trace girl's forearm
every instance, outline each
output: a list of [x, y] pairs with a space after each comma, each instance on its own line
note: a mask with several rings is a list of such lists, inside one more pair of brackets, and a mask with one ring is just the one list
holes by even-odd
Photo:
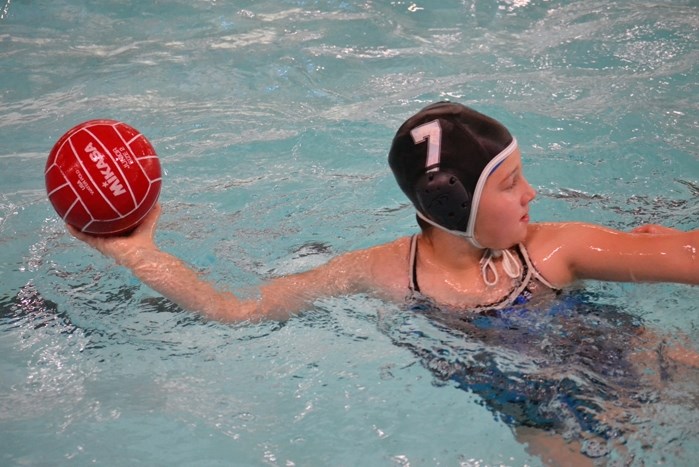
[[119, 257], [116, 262], [126, 267], [141, 281], [157, 292], [188, 310], [200, 313], [208, 318], [225, 321], [242, 321], [251, 317], [254, 310], [254, 303], [241, 301], [232, 293], [220, 291], [177, 257], [157, 249], [151, 249], [139, 248]]

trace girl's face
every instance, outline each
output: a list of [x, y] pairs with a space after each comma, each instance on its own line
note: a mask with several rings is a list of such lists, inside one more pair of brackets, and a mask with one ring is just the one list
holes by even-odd
[[508, 158], [499, 165], [486, 181], [478, 208], [475, 229], [476, 240], [485, 247], [496, 249], [506, 249], [525, 240], [529, 221], [529, 202], [535, 198], [535, 191], [523, 176], [520, 150], [516, 149]]

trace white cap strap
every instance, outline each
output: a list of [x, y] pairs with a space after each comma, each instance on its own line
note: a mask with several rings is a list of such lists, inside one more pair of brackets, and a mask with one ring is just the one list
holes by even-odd
[[492, 159], [488, 163], [481, 173], [477, 182], [473, 195], [469, 217], [466, 232], [466, 237], [470, 239], [472, 244], [478, 248], [485, 248], [476, 241], [475, 236], [475, 224], [481, 196], [486, 182], [488, 178], [499, 165], [516, 150], [517, 146], [516, 137], [512, 141], [508, 146]]

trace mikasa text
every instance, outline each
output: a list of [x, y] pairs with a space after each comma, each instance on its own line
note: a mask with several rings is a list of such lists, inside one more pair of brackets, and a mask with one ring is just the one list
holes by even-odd
[[94, 147], [91, 141], [85, 148], [84, 151], [89, 154], [90, 159], [95, 162], [96, 166], [100, 171], [104, 178], [103, 186], [108, 187], [115, 197], [126, 193], [126, 191], [117, 177], [112, 170], [104, 160], [104, 155]]

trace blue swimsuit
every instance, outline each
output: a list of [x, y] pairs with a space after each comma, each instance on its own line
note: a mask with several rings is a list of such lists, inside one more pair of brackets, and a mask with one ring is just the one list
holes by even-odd
[[[562, 292], [547, 282], [529, 259], [525, 245], [519, 244], [511, 250], [521, 265], [519, 277], [514, 277], [512, 289], [499, 300], [466, 309], [448, 309], [421, 293], [417, 278], [417, 236], [412, 236], [410, 246], [409, 293], [406, 304], [412, 312], [426, 316], [435, 328], [435, 335], [449, 335], [455, 338], [430, 339], [431, 332], [412, 325], [410, 318], [390, 331], [396, 344], [410, 348], [439, 381], [449, 381], [461, 389], [478, 394], [495, 416], [509, 424], [556, 431], [566, 436], [582, 439], [592, 435], [604, 440], [620, 436], [620, 429], [600, 422], [598, 416], [603, 410], [598, 400], [614, 401], [623, 393], [636, 399], [641, 398], [643, 391], [638, 385], [638, 376], [627, 358], [629, 336], [637, 334], [640, 324], [636, 318], [613, 307], [589, 302], [579, 291]], [[498, 348], [504, 352], [515, 351], [527, 361], [537, 362], [529, 372], [510, 368], [506, 359], [501, 359]], [[540, 368], [552, 368], [551, 375], [545, 376], [538, 372]], [[576, 368], [585, 368], [586, 372], [574, 373]], [[558, 299], [548, 302], [547, 295]]]

